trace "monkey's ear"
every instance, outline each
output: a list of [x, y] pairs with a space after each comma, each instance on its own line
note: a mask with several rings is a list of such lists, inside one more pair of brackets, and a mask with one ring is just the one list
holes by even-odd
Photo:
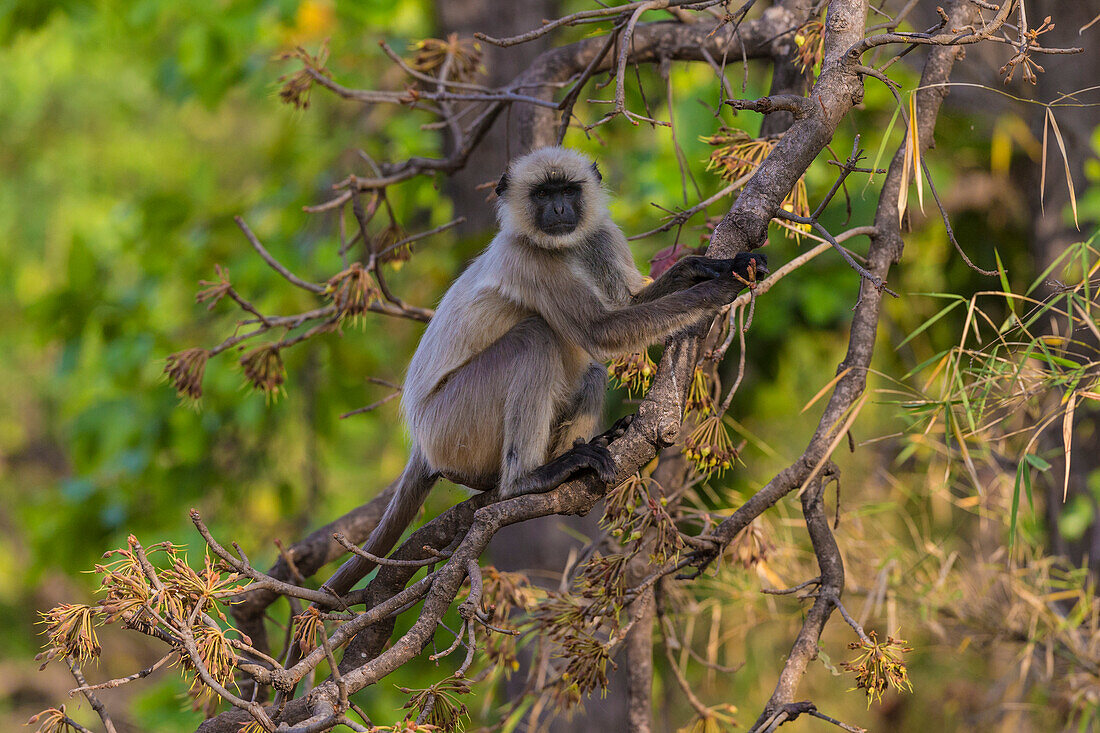
[[499, 181], [494, 190], [497, 196], [500, 197], [504, 194], [508, 187], [509, 181], [507, 171], [501, 177]]
[[591, 166], [592, 169], [598, 182], [602, 182], [602, 175], [597, 165], [594, 161]]

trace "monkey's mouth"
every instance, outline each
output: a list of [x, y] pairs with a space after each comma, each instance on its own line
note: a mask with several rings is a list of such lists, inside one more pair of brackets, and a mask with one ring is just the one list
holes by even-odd
[[566, 235], [571, 233], [576, 229], [576, 225], [571, 223], [559, 222], [542, 227], [543, 231], [547, 234], [558, 236]]

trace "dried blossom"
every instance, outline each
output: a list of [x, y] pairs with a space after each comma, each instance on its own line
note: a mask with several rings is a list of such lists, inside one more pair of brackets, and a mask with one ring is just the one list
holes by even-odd
[[396, 247], [396, 245], [407, 238], [407, 234], [397, 223], [392, 223], [381, 231], [375, 239], [374, 249], [378, 254], [378, 263], [391, 265], [395, 270], [399, 270], [410, 258], [412, 253], [412, 243], [408, 242]]
[[474, 38], [460, 38], [457, 33], [450, 33], [446, 40], [430, 38], [411, 44], [410, 49], [416, 52], [410, 64], [413, 69], [425, 73], [441, 70], [449, 56], [451, 60], [448, 76], [448, 80], [469, 81], [478, 73], [486, 73], [482, 62], [482, 50], [480, 45]]
[[715, 411], [714, 402], [714, 390], [711, 378], [698, 364], [694, 370], [693, 376], [684, 407], [685, 413], [692, 412], [702, 416], [712, 415]]
[[327, 41], [323, 41], [316, 55], [312, 55], [299, 45], [292, 51], [281, 53], [276, 56], [277, 60], [297, 59], [302, 62], [303, 68], [296, 72], [282, 76], [278, 81], [284, 85], [280, 91], [280, 97], [284, 103], [290, 104], [299, 109], [305, 109], [309, 107], [311, 90], [315, 80], [311, 71], [326, 77], [331, 77], [331, 73], [325, 68], [329, 52]]
[[608, 645], [591, 636], [578, 636], [563, 640], [563, 646], [559, 656], [567, 659], [566, 669], [562, 674], [562, 681], [568, 684], [578, 696], [586, 696], [599, 689], [601, 697], [605, 696], [608, 684], [607, 669], [609, 663], [615, 667], [611, 660]]
[[382, 300], [382, 295], [370, 274], [359, 262], [354, 262], [346, 269], [332, 277], [327, 283], [324, 292], [330, 298], [342, 317], [350, 316], [354, 319], [366, 313], [372, 304]]
[[319, 633], [325, 633], [324, 623], [317, 609], [311, 606], [301, 614], [294, 616], [295, 626], [293, 640], [298, 645], [303, 657], [313, 651], [318, 645]]
[[605, 503], [605, 511], [600, 523], [622, 544], [634, 543], [633, 552], [638, 552], [646, 536], [652, 534], [652, 552], [650, 558], [652, 562], [664, 562], [682, 549], [685, 545], [672, 517], [667, 508], [668, 502], [659, 484], [651, 478], [636, 474], [608, 493]]
[[[700, 138], [714, 147], [707, 162], [707, 170], [715, 173], [725, 180], [734, 182], [755, 171], [776, 145], [778, 138], [768, 138], [754, 139], [741, 130], [722, 127], [714, 136]], [[784, 199], [781, 205], [784, 210], [797, 216], [807, 217], [811, 214], [804, 175], [799, 177], [794, 187]], [[809, 225], [791, 223], [783, 228], [784, 235], [798, 240], [801, 232], [809, 231]]]
[[608, 375], [618, 381], [620, 387], [626, 388], [629, 395], [633, 396], [636, 392], [640, 394], [648, 391], [652, 377], [656, 370], [656, 366], [645, 349], [618, 358], [611, 362], [608, 368]]
[[796, 32], [794, 38], [796, 46], [793, 56], [799, 67], [804, 74], [807, 70], [815, 74], [822, 64], [824, 53], [824, 25], [819, 19], [812, 19], [803, 24]]
[[901, 692], [912, 691], [912, 686], [908, 677], [906, 665], [901, 658], [902, 654], [912, 651], [905, 641], [888, 636], [885, 642], [878, 644], [875, 631], [869, 631], [867, 641], [862, 640], [850, 643], [848, 648], [861, 651], [853, 661], [841, 663], [844, 670], [856, 673], [856, 689], [866, 690], [868, 708], [874, 699], [881, 701], [883, 692], [891, 687]]
[[46, 612], [39, 612], [40, 622], [47, 626], [46, 633], [49, 639], [49, 647], [37, 657], [43, 664], [43, 668], [54, 659], [71, 656], [83, 663], [96, 658], [100, 655], [101, 649], [95, 628], [102, 621], [97, 621], [96, 616], [100, 613], [94, 608], [84, 604], [74, 604], [62, 603]]
[[702, 420], [696, 428], [684, 441], [683, 454], [695, 463], [697, 470], [708, 476], [712, 474], [720, 475], [726, 469], [730, 468], [736, 457], [737, 452], [722, 421], [722, 416], [716, 414]]
[[[238, 659], [222, 629], [202, 623], [192, 626], [192, 633], [198, 652], [199, 660], [208, 672], [213, 680], [225, 688], [233, 684], [235, 664]], [[196, 671], [190, 682], [189, 690], [193, 695], [202, 696], [204, 683]], [[194, 661], [187, 655], [182, 655], [182, 665], [185, 670], [195, 670]]]
[[[537, 605], [536, 590], [531, 586], [527, 577], [521, 573], [501, 571], [492, 566], [484, 566], [482, 570], [483, 585], [482, 602], [491, 623], [506, 628], [514, 610], [530, 611]], [[493, 633], [488, 635], [485, 645], [485, 653], [492, 663], [504, 669], [507, 675], [519, 669], [519, 664], [516, 655], [516, 635]]]
[[211, 310], [216, 306], [218, 302], [228, 294], [232, 287], [229, 277], [228, 270], [222, 266], [215, 264], [216, 281], [199, 280], [199, 284], [205, 287], [196, 294], [195, 299], [197, 303], [210, 302], [206, 309]]
[[506, 618], [513, 609], [529, 610], [534, 607], [537, 601], [536, 591], [531, 585], [529, 580], [523, 573], [502, 571], [492, 566], [482, 567], [483, 583], [482, 599], [486, 607], [495, 609], [496, 616]]
[[1007, 84], [1011, 82], [1017, 68], [1021, 68], [1024, 80], [1033, 85], [1037, 84], [1037, 73], [1044, 73], [1045, 69], [1031, 58], [1031, 49], [1040, 45], [1037, 37], [1054, 29], [1055, 25], [1051, 21], [1051, 17], [1047, 16], [1039, 26], [1026, 32], [1018, 45], [1020, 49], [1005, 65], [1000, 68], [999, 73], [1005, 76], [1003, 83]]
[[[460, 677], [449, 677], [423, 689], [412, 689], [397, 687], [400, 691], [414, 696], [404, 705], [404, 709], [413, 709], [416, 715], [409, 716], [419, 721], [423, 715], [423, 722], [428, 725], [430, 730], [437, 730], [449, 733], [464, 730], [466, 720], [469, 716], [468, 708], [458, 696], [470, 694], [471, 690], [470, 682]], [[424, 728], [398, 728], [395, 725], [394, 730], [424, 730]]]
[[580, 595], [585, 598], [598, 600], [609, 609], [608, 614], [614, 614], [622, 606], [626, 591], [625, 572], [629, 556], [622, 554], [612, 554], [608, 555], [596, 554], [582, 565], [578, 576]]
[[246, 379], [255, 389], [263, 391], [269, 399], [278, 394], [285, 381], [285, 368], [277, 345], [265, 345], [254, 349], [246, 353], [240, 360], [241, 365]]
[[746, 569], [750, 569], [765, 561], [774, 548], [767, 539], [763, 529], [756, 520], [737, 533], [730, 544], [730, 553], [734, 561]]
[[38, 725], [34, 733], [76, 733], [79, 729], [75, 727], [67, 716], [65, 706], [63, 705], [59, 708], [49, 708], [40, 712], [29, 719], [26, 725]]
[[202, 382], [210, 352], [201, 348], [193, 348], [184, 351], [178, 352], [167, 357], [164, 371], [165, 376], [176, 389], [178, 396], [198, 401], [202, 396]]
[[170, 556], [170, 567], [160, 572], [159, 576], [164, 587], [188, 608], [198, 605], [203, 612], [214, 612], [225, 618], [215, 604], [218, 599], [235, 596], [244, 590], [248, 583], [239, 583], [242, 577], [238, 573], [230, 572], [220, 564], [212, 561], [208, 554], [204, 556], [204, 564], [201, 570], [196, 571], [186, 562], [186, 558], [178, 555], [173, 551]]

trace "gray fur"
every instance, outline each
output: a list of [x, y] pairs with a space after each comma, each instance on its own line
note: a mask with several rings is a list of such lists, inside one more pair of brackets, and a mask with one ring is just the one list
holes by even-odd
[[[538, 150], [513, 162], [499, 186], [500, 232], [444, 295], [410, 363], [402, 396], [402, 408], [413, 439], [413, 456], [391, 504], [368, 543], [375, 555], [387, 553], [418, 509], [439, 474], [481, 491], [499, 487], [503, 497], [549, 488], [531, 477], [537, 468], [568, 452], [577, 438], [587, 441], [597, 432], [607, 379], [601, 361], [647, 346], [696, 321], [732, 299], [741, 288], [731, 281], [702, 278], [699, 266], [678, 266], [646, 289], [623, 234], [610, 218], [598, 171], [590, 160], [576, 152], [557, 147]], [[530, 200], [535, 187], [548, 176], [580, 184], [579, 224], [568, 234], [549, 234], [535, 226]], [[328, 586], [343, 594], [369, 569], [370, 563], [358, 563], [356, 576], [346, 588]], [[341, 586], [355, 574], [339, 571]]]

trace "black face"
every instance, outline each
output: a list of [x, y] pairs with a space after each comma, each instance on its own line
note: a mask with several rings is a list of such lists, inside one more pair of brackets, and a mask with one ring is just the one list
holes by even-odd
[[530, 204], [534, 210], [534, 221], [543, 232], [553, 235], [565, 235], [576, 229], [582, 217], [582, 209], [581, 184], [575, 181], [550, 179], [535, 186], [530, 195]]

